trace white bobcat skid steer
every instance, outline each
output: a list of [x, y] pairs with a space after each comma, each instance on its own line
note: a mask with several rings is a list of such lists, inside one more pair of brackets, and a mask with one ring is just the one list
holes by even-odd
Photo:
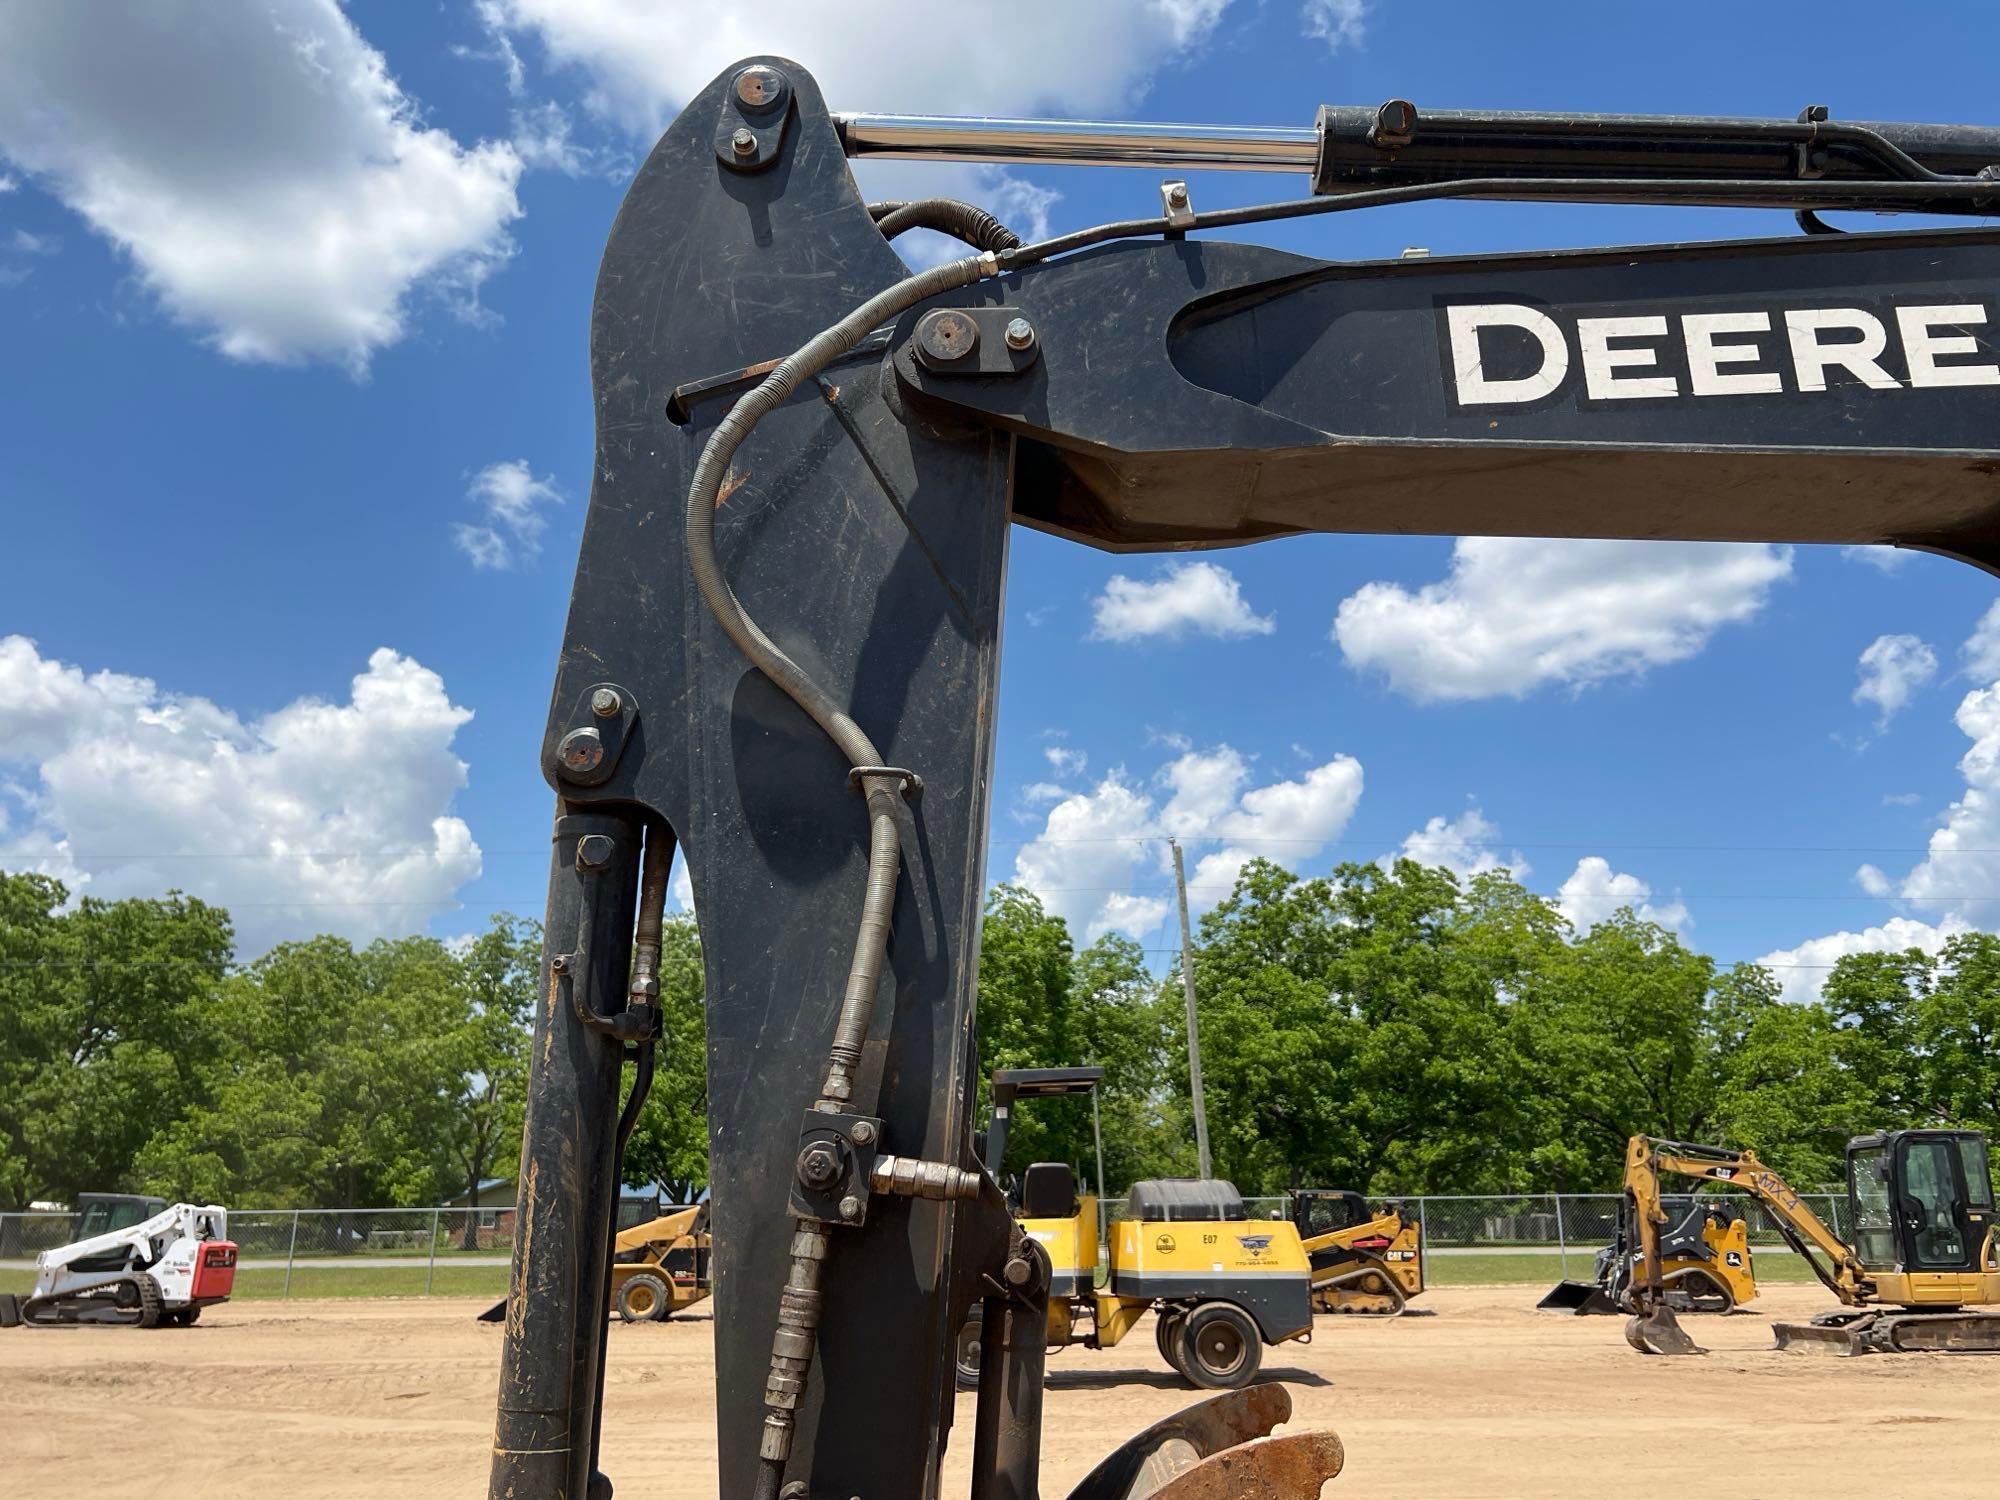
[[195, 1323], [202, 1307], [227, 1300], [233, 1287], [238, 1247], [227, 1239], [227, 1214], [223, 1206], [175, 1204], [146, 1220], [45, 1252], [38, 1257], [36, 1287], [26, 1296], [0, 1295], [0, 1326], [99, 1323], [154, 1327], [166, 1324], [185, 1326]]

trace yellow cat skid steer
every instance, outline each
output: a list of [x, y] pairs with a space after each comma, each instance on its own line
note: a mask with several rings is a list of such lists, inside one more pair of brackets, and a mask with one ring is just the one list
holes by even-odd
[[1410, 1299], [1424, 1292], [1421, 1221], [1393, 1202], [1374, 1209], [1358, 1192], [1332, 1189], [1301, 1189], [1290, 1192], [1292, 1218], [1311, 1266], [1312, 1304], [1315, 1312], [1386, 1316], [1401, 1315]]

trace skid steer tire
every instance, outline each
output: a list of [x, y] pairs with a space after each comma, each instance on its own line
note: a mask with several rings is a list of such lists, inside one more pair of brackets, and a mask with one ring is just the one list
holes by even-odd
[[1187, 1316], [1181, 1331], [1179, 1370], [1190, 1382], [1205, 1389], [1238, 1389], [1250, 1383], [1261, 1365], [1262, 1339], [1255, 1323], [1242, 1309], [1228, 1302], [1210, 1302], [1196, 1307]]
[[620, 1289], [617, 1296], [617, 1308], [620, 1318], [628, 1323], [665, 1321], [671, 1307], [671, 1290], [665, 1280], [651, 1273], [642, 1273], [629, 1278]]
[[172, 1310], [166, 1314], [165, 1320], [174, 1326], [183, 1328], [192, 1326], [200, 1319], [201, 1309], [198, 1305]]
[[0, 1328], [10, 1328], [19, 1326], [22, 1320], [18, 1297], [12, 1294], [0, 1294]]

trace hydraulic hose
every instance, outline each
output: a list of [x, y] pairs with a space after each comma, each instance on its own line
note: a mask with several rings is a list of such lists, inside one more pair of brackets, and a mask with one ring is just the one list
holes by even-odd
[[893, 239], [910, 229], [925, 228], [950, 235], [978, 249], [996, 251], [1016, 248], [1024, 242], [993, 215], [977, 206], [955, 199], [936, 197], [906, 202], [885, 202], [868, 205], [884, 238]]
[[[876, 328], [927, 299], [997, 273], [997, 258], [991, 250], [914, 275], [880, 292], [782, 361], [726, 414], [700, 454], [688, 494], [685, 535], [690, 568], [702, 598], [723, 630], [748, 659], [812, 718], [847, 757], [866, 800], [869, 822], [868, 870], [863, 905], [817, 1110], [838, 1112], [847, 1106], [853, 1092], [853, 1072], [872, 1021], [874, 1002], [883, 967], [901, 862], [895, 798], [909, 787], [910, 773], [882, 765], [879, 751], [845, 708], [778, 647], [744, 609], [721, 569], [714, 542], [714, 517], [733, 456], [761, 419]], [[789, 1273], [780, 1304], [765, 1395], [766, 1410], [754, 1500], [778, 1500], [794, 1431], [794, 1413], [805, 1395], [822, 1302], [821, 1276], [830, 1241], [827, 1226], [814, 1218], [795, 1218]]]

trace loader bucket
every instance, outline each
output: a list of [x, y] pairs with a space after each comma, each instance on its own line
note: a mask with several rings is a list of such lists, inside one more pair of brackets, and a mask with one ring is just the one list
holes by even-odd
[[1539, 1310], [1569, 1311], [1576, 1315], [1615, 1314], [1623, 1311], [1600, 1284], [1565, 1280], [1557, 1283], [1536, 1305]]
[[1673, 1312], [1663, 1305], [1657, 1305], [1650, 1314], [1643, 1314], [1629, 1318], [1625, 1330], [1626, 1341], [1638, 1352], [1654, 1355], [1690, 1355], [1707, 1353], [1680, 1326]]

